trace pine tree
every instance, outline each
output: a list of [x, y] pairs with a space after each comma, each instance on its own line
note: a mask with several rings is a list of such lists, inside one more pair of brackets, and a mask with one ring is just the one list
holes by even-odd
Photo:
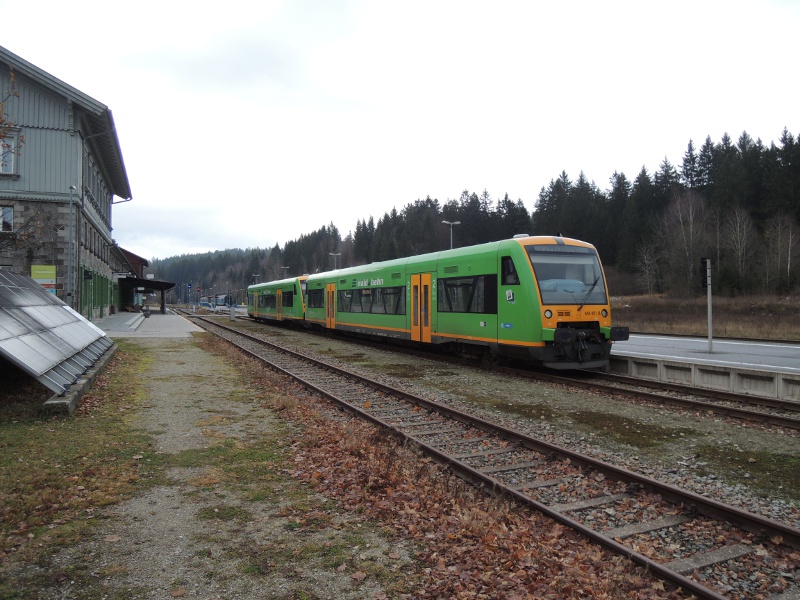
[[683, 159], [681, 170], [681, 174], [682, 182], [688, 189], [692, 189], [700, 185], [699, 162], [699, 158], [694, 147], [693, 141], [690, 139], [685, 153]]
[[714, 183], [713, 175], [714, 159], [716, 148], [709, 135], [705, 141], [698, 154], [698, 185], [703, 190], [708, 198], [712, 191]]

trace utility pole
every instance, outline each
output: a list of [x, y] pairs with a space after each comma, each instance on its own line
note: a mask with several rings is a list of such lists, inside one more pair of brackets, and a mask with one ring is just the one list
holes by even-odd
[[712, 290], [711, 267], [711, 258], [701, 258], [701, 270], [702, 286], [706, 289], [707, 295], [708, 346], [708, 352], [713, 353], [713, 330], [712, 307]]

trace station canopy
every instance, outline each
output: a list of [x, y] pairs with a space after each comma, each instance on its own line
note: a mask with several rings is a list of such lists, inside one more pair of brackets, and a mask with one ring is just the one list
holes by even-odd
[[56, 394], [62, 395], [114, 344], [103, 331], [30, 278], [0, 269], [0, 355], [26, 372]]

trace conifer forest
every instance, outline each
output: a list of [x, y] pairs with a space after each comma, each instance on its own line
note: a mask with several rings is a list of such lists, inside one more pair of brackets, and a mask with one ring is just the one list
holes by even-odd
[[700, 259], [711, 259], [715, 293], [727, 295], [796, 293], [800, 286], [800, 142], [785, 128], [778, 140], [767, 145], [743, 132], [735, 141], [726, 134], [716, 143], [708, 136], [699, 148], [691, 139], [678, 166], [665, 159], [652, 174], [646, 167], [632, 177], [615, 171], [603, 188], [580, 173], [574, 179], [564, 171], [543, 187], [535, 199], [494, 198], [487, 192], [464, 191], [455, 199], [417, 199], [376, 219], [368, 214], [343, 236], [333, 222], [275, 247], [224, 250], [152, 260], [150, 270], [160, 278], [177, 283], [179, 298], [188, 286], [230, 294], [241, 302], [245, 288], [251, 283], [449, 249], [451, 234], [455, 248], [508, 238], [516, 234], [561, 235], [594, 243], [607, 270], [627, 276], [625, 293], [688, 295], [700, 294]]

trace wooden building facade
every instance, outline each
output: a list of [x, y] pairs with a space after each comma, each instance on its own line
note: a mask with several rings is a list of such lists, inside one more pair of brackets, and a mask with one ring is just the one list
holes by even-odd
[[0, 268], [31, 276], [87, 318], [101, 318], [120, 304], [118, 278], [130, 274], [131, 265], [112, 237], [112, 212], [115, 204], [131, 200], [132, 196], [111, 109], [0, 46], [0, 134], [3, 150], [0, 159], [0, 214], [3, 220], [0, 235]]

